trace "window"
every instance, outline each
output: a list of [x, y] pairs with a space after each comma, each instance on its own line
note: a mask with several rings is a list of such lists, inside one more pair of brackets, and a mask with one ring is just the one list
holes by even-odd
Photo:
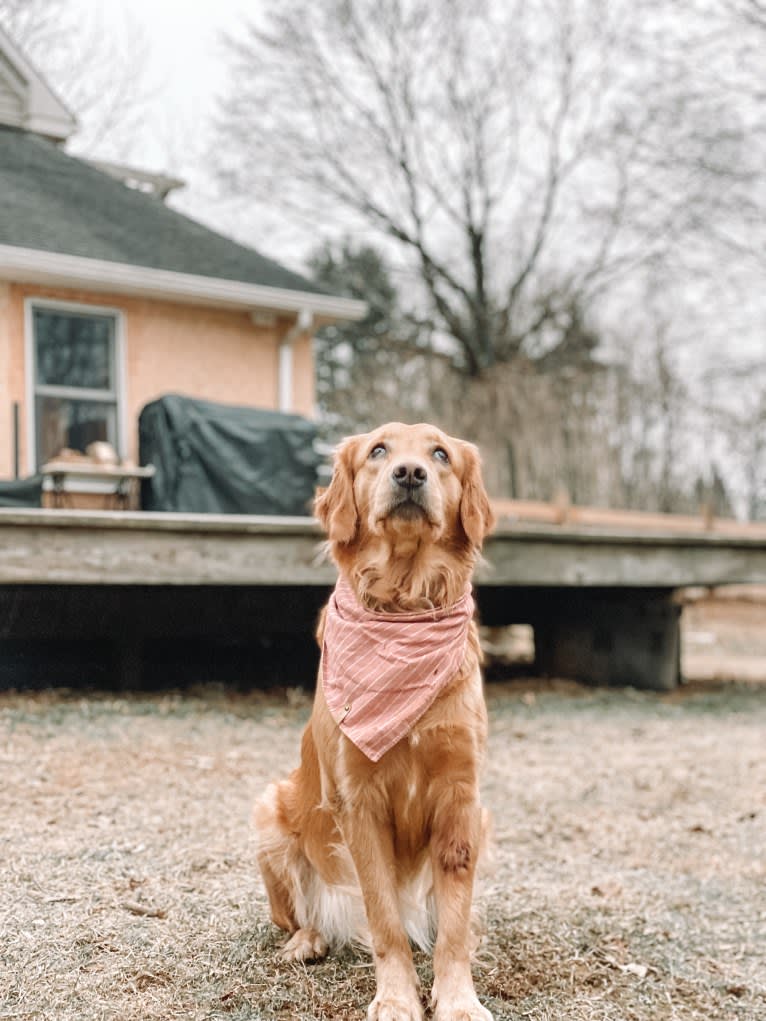
[[73, 306], [34, 303], [30, 307], [30, 323], [33, 375], [33, 445], [37, 468], [66, 447], [83, 452], [90, 443], [97, 440], [107, 441], [119, 452], [121, 444], [119, 406], [118, 335], [119, 313]]

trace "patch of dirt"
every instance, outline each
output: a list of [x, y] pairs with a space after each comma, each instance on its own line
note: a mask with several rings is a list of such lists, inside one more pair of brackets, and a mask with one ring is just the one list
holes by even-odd
[[[281, 962], [277, 953], [285, 937], [271, 925], [253, 853], [249, 816], [256, 793], [295, 764], [311, 697], [298, 689], [286, 693], [237, 695], [211, 688], [187, 694], [125, 697], [55, 693], [0, 696], [0, 1018], [30, 1021], [256, 1021], [360, 1021], [374, 992], [370, 957], [350, 951], [309, 967]], [[753, 685], [699, 686], [669, 695], [586, 688], [568, 683], [530, 679], [488, 686], [491, 733], [483, 796], [495, 819], [495, 867], [482, 881], [479, 898], [486, 915], [486, 936], [475, 961], [476, 990], [498, 1021], [759, 1021], [766, 1016], [766, 689]], [[427, 956], [416, 955], [426, 1001], [432, 974]]]

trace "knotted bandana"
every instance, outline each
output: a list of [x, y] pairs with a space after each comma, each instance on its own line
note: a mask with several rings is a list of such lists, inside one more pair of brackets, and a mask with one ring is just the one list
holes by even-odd
[[431, 610], [391, 614], [371, 611], [361, 605], [348, 581], [341, 575], [328, 604], [324, 627], [322, 683], [328, 708], [343, 733], [374, 763], [407, 734], [432, 704], [441, 690], [455, 677], [465, 657], [469, 625], [474, 613], [474, 603], [470, 586], [459, 601], [450, 606]]

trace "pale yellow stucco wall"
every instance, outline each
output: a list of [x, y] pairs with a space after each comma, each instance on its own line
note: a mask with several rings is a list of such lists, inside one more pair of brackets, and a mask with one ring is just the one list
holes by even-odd
[[[273, 409], [278, 406], [278, 344], [293, 324], [291, 318], [276, 318], [273, 325], [256, 325], [247, 311], [233, 311], [84, 291], [0, 281], [0, 479], [12, 476], [13, 456], [10, 427], [13, 401], [21, 403], [21, 472], [28, 475], [33, 469], [27, 449], [27, 427], [28, 423], [24, 299], [37, 297], [115, 309], [122, 313], [124, 328], [124, 379], [126, 438], [124, 455], [138, 461], [137, 421], [142, 405], [162, 394], [172, 392], [211, 400]], [[310, 337], [300, 337], [294, 345], [293, 380], [293, 411], [310, 416], [314, 408], [314, 369]]]

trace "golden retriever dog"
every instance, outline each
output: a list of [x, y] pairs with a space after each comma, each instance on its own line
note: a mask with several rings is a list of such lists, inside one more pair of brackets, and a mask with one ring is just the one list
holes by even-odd
[[322, 657], [312, 715], [302, 738], [300, 766], [286, 779], [271, 786], [255, 807], [259, 864], [268, 894], [273, 922], [292, 935], [282, 951], [286, 960], [319, 960], [332, 948], [351, 942], [371, 947], [378, 986], [367, 1013], [368, 1021], [422, 1021], [423, 1011], [411, 944], [433, 951], [434, 982], [430, 997], [436, 1021], [492, 1021], [475, 994], [469, 963], [476, 938], [471, 916], [474, 876], [488, 823], [479, 801], [479, 780], [487, 727], [470, 578], [493, 517], [482, 479], [478, 449], [429, 425], [389, 424], [367, 434], [350, 437], [337, 448], [331, 484], [316, 497], [315, 513], [329, 536], [328, 549], [339, 571], [338, 583], [320, 618], [318, 634]]

